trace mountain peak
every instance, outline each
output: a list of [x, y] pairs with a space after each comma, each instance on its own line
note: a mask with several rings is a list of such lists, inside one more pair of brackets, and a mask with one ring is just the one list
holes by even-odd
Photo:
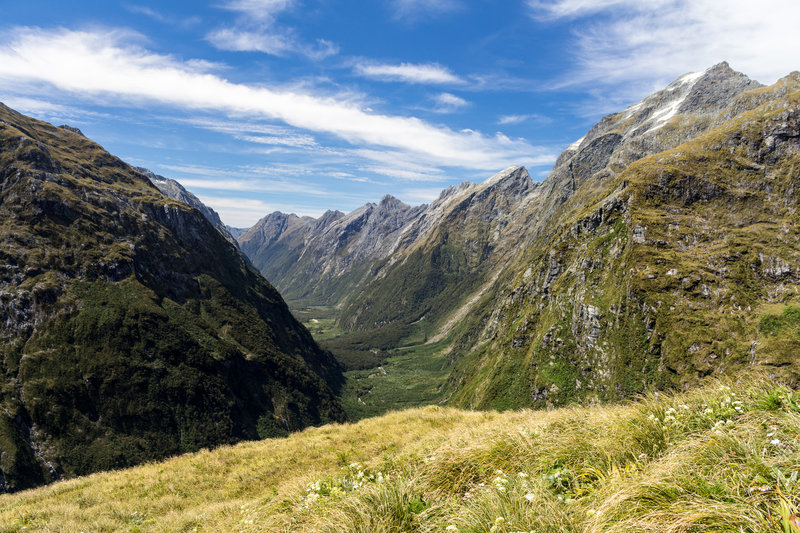
[[526, 169], [521, 166], [513, 165], [493, 175], [481, 183], [482, 186], [491, 186], [500, 182], [510, 177], [517, 177], [523, 173], [527, 176], [528, 174]]

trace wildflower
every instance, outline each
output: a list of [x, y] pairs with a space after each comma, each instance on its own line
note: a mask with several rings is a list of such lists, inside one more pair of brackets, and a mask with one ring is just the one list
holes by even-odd
[[445, 528], [445, 531], [453, 531], [457, 532], [458, 531], [458, 527], [455, 525], [451, 525], [453, 524], [449, 525]]
[[774, 439], [770, 441], [770, 444], [776, 446], [781, 444], [781, 441], [778, 439]]
[[536, 495], [532, 493], [528, 493], [524, 495], [525, 499], [529, 501], [529, 502], [533, 502], [536, 497]]
[[526, 473], [524, 472], [519, 472], [518, 475], [518, 477], [522, 478], [526, 478], [528, 477]]

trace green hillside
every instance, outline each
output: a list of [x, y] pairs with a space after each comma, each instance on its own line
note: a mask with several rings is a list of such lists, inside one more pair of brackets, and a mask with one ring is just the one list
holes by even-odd
[[[792, 383], [798, 383], [796, 317], [800, 302], [800, 263], [797, 170], [800, 166], [800, 79], [795, 73], [772, 87], [746, 93], [730, 107], [765, 102], [728, 120], [695, 139], [589, 179], [553, 214], [554, 227], [534, 240], [503, 274], [500, 291], [488, 293], [464, 325], [453, 352], [461, 354], [449, 383], [455, 405], [508, 408], [535, 405], [557, 405], [578, 399], [613, 400], [628, 397], [651, 386], [684, 388], [696, 385], [709, 376], [737, 373], [754, 365]], [[687, 127], [678, 119], [663, 126], [665, 137]]]
[[13, 491], [61, 478], [121, 467], [215, 445], [281, 434], [344, 417], [335, 393], [342, 381], [340, 367], [293, 317], [277, 291], [249, 266], [245, 258], [195, 209], [165, 197], [142, 175], [80, 134], [25, 117], [0, 104], [0, 315], [0, 491]]

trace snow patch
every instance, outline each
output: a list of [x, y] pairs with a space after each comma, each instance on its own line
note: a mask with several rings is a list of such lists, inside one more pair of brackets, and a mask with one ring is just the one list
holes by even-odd
[[572, 143], [567, 147], [567, 151], [575, 151], [578, 149], [585, 138], [585, 136], [584, 136]]
[[701, 72], [689, 73], [682, 76], [670, 85], [666, 90], [670, 92], [680, 90], [680, 96], [662, 108], [654, 112], [647, 121], [653, 125], [644, 133], [646, 134], [657, 130], [662, 127], [678, 113], [678, 110], [687, 97], [697, 81], [707, 72], [702, 70]]
[[641, 101], [637, 103], [632, 105], [627, 108], [626, 107], [624, 118], [626, 119], [631, 117], [636, 111], [642, 107], [643, 103], [643, 101]]
[[502, 171], [497, 173], [481, 183], [481, 185], [487, 187], [495, 184], [499, 182], [512, 174], [521, 168], [520, 166], [510, 166]]

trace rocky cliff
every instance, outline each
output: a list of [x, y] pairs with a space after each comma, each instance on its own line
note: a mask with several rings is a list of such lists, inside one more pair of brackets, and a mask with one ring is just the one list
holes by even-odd
[[152, 184], [156, 186], [164, 195], [172, 199], [186, 204], [199, 210], [208, 221], [229, 241], [235, 244], [238, 243], [227, 226], [223, 224], [217, 212], [203, 203], [200, 199], [186, 189], [177, 181], [154, 173], [146, 168], [138, 167], [134, 167], [135, 170], [146, 176]]
[[281, 297], [198, 210], [164, 196], [147, 178], [78, 133], [34, 120], [0, 105], [0, 392], [0, 490], [17, 490], [60, 478], [124, 466], [208, 446], [285, 433], [305, 426], [343, 418], [334, 391], [341, 382], [341, 370], [330, 354], [318, 348], [305, 328], [295, 321]]
[[650, 386], [687, 388], [709, 375], [732, 374], [757, 365], [781, 379], [797, 382], [798, 278], [798, 126], [800, 77], [795, 73], [765, 89], [722, 63], [701, 73], [684, 76], [670, 86], [621, 112], [605, 118], [560, 157], [551, 175], [542, 183], [542, 200], [532, 207], [543, 224], [530, 230], [526, 247], [505, 269], [494, 288], [479, 302], [451, 348], [456, 365], [450, 381], [453, 402], [475, 406], [553, 405], [585, 397], [595, 401], [628, 397]]

